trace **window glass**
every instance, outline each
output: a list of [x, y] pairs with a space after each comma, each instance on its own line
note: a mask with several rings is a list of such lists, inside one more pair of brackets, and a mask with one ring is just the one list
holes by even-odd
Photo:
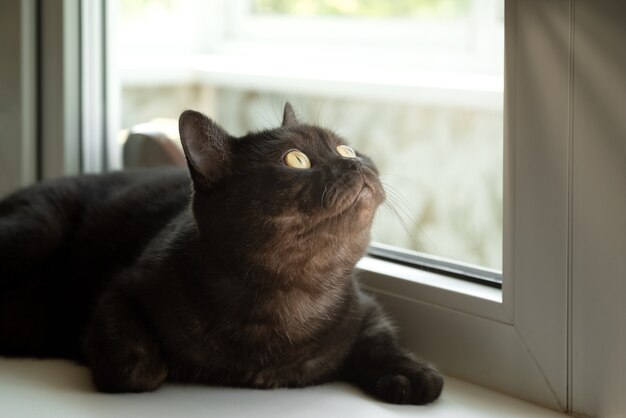
[[457, 16], [469, 12], [470, 0], [397, 0], [393, 1], [367, 0], [275, 0], [253, 0], [252, 4], [254, 13], [280, 14], [285, 15], [318, 16], [382, 17], [400, 17], [421, 15], [434, 16], [450, 15]]
[[116, 74], [121, 126], [119, 140], [125, 166], [169, 164], [182, 164], [176, 130], [176, 118], [184, 109], [193, 108], [208, 114], [234, 134], [278, 125], [285, 100], [291, 101], [303, 121], [321, 124], [339, 132], [363, 153], [369, 154], [378, 166], [389, 198], [379, 211], [373, 231], [374, 242], [498, 270], [502, 269], [503, 76], [503, 0], [292, 0], [246, 0], [218, 1], [182, 0], [126, 0], [117, 2], [108, 29], [115, 34], [110, 71]]

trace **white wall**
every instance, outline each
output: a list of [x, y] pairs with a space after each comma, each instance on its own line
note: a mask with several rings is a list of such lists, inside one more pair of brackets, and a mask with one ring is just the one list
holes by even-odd
[[626, 417], [626, 4], [619, 0], [577, 0], [574, 6], [573, 106], [572, 110], [573, 172], [572, 299], [573, 315], [572, 329], [573, 357], [572, 361], [573, 407], [574, 411], [600, 417]]

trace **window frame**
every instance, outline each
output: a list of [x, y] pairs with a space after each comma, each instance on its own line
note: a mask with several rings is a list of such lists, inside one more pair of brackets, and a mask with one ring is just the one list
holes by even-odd
[[[571, 186], [570, 93], [572, 41], [570, 37], [572, 24], [571, 1], [505, 0], [505, 57], [504, 235], [504, 280], [501, 290], [444, 277], [379, 260], [366, 259], [359, 264], [358, 271], [364, 287], [376, 294], [399, 324], [404, 345], [439, 365], [445, 373], [555, 409], [567, 410], [572, 406], [568, 380], [571, 374], [571, 351], [568, 347], [568, 325], [570, 321], [568, 294], [571, 278], [568, 255], [571, 242], [571, 202], [568, 194]], [[43, 152], [56, 162], [70, 174], [72, 167], [63, 166], [63, 155]], [[61, 148], [67, 154], [75, 151], [66, 131]], [[566, 54], [554, 54], [564, 41], [571, 47]], [[64, 107], [57, 120], [68, 120], [70, 108]], [[68, 44], [60, 46], [65, 53], [71, 53]], [[542, 62], [541, 69], [534, 66], [535, 61]], [[52, 107], [52, 103], [44, 102], [45, 109]]]
[[[0, 15], [0, 25], [2, 32], [0, 39], [0, 60], [3, 64], [0, 68], [0, 124], [2, 128], [2, 138], [0, 142], [0, 197], [37, 180], [40, 175], [38, 165], [38, 113], [37, 58], [38, 30], [36, 26], [37, 16], [37, 8], [33, 1], [24, 1], [3, 3]], [[7, 66], [3, 63], [14, 63]]]
[[[462, 282], [441, 284], [422, 273], [399, 271], [396, 265], [360, 263], [362, 282], [382, 300], [398, 322], [405, 342], [418, 353], [435, 362], [448, 374], [555, 409], [565, 411], [571, 409], [568, 381], [571, 351], [568, 347], [568, 290], [571, 278], [568, 256], [571, 240], [571, 208], [569, 198], [571, 183], [571, 162], [570, 125], [571, 91], [572, 17], [570, 1], [544, 2], [537, 0], [506, 0], [505, 21], [504, 247], [503, 284], [499, 295], [489, 295]], [[563, 41], [570, 47], [566, 54], [553, 54]], [[533, 66], [536, 61], [542, 62], [542, 71]]]
[[[365, 259], [357, 267], [364, 286], [378, 295], [398, 322], [406, 345], [436, 363], [448, 374], [556, 409], [567, 409], [567, 309], [566, 304], [568, 227], [567, 218], [568, 162], [567, 126], [568, 114], [559, 111], [568, 108], [568, 57], [548, 53], [547, 48], [553, 46], [552, 31], [567, 39], [569, 31], [569, 3], [564, 0], [553, 2], [507, 0], [505, 4], [505, 130], [503, 279], [502, 290], [494, 289], [431, 273], [404, 268], [394, 263]], [[272, 78], [263, 74], [229, 75], [228, 70], [237, 66], [210, 61], [200, 76], [203, 81], [237, 85], [260, 85], [271, 89]], [[546, 70], [531, 78], [533, 68], [527, 68], [538, 56], [545, 62]], [[326, 81], [311, 87], [331, 92], [341, 80]], [[444, 347], [465, 347], [463, 355]], [[540, 92], [528, 87], [538, 82], [542, 87]], [[543, 154], [551, 156], [553, 161], [534, 158]], [[431, 320], [426, 324], [415, 320], [423, 317]], [[467, 330], [482, 338], [472, 339]], [[551, 106], [537, 106], [538, 100]], [[535, 202], [537, 206], [529, 207], [525, 202]], [[542, 177], [555, 171], [560, 175]], [[534, 123], [537, 118], [545, 122], [541, 125]], [[540, 242], [533, 241], [534, 236], [542, 237]], [[552, 20], [547, 26], [545, 15]], [[555, 254], [551, 259], [544, 254]]]
[[502, 275], [501, 271], [467, 263], [458, 260], [441, 257], [427, 253], [418, 252], [399, 247], [378, 242], [372, 241], [368, 248], [367, 253], [369, 257], [376, 258], [403, 265], [440, 274], [446, 276], [473, 282], [486, 286], [495, 287], [493, 288], [502, 289]]

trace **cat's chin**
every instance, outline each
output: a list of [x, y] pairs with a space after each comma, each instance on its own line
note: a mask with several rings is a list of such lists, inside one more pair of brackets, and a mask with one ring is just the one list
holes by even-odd
[[374, 192], [371, 187], [366, 185], [360, 192], [352, 205], [356, 212], [362, 216], [373, 215], [379, 204]]
[[352, 225], [362, 225], [363, 228], [367, 228], [374, 216], [374, 214], [381, 201], [381, 197], [379, 195], [369, 183], [365, 182], [353, 201], [344, 212], [344, 216], [349, 216]]
[[367, 176], [364, 179], [361, 189], [354, 199], [352, 206], [357, 205], [362, 205], [371, 206], [371, 208], [375, 210], [382, 202], [384, 199], [384, 192], [377, 179], [368, 179]]
[[357, 196], [355, 202], [361, 200], [367, 199], [369, 200], [374, 199], [374, 193], [372, 189], [369, 185], [365, 184]]
[[345, 217], [352, 217], [358, 214], [360, 218], [369, 213], [373, 213], [379, 204], [376, 201], [375, 194], [371, 186], [364, 182], [360, 190], [352, 195], [349, 199], [344, 201], [345, 203], [340, 207], [336, 216]]
[[354, 216], [361, 221], [367, 221], [371, 219], [379, 205], [381, 204], [384, 198], [384, 192], [382, 191], [382, 187], [377, 187], [378, 185], [377, 181], [365, 177], [360, 189], [356, 194], [352, 201], [344, 211], [344, 213]]
[[356, 212], [368, 212], [375, 209], [377, 205], [375, 200], [374, 193], [372, 189], [369, 185], [365, 183], [360, 190], [348, 207], [345, 211]]

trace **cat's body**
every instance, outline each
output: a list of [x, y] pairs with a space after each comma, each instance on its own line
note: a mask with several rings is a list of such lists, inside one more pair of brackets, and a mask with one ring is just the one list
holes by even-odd
[[0, 202], [1, 247], [0, 342], [1, 351], [8, 354], [40, 356], [81, 357], [80, 338], [96, 299], [119, 274], [134, 264], [144, 249], [166, 224], [188, 206], [191, 187], [187, 173], [182, 169], [162, 169], [65, 178], [37, 185], [17, 192]]
[[298, 123], [287, 105], [282, 128], [234, 139], [202, 115], [187, 111], [181, 118], [181, 135], [191, 174], [175, 169], [143, 171], [64, 179], [22, 190], [0, 202], [0, 355], [61, 356], [83, 360], [91, 368], [97, 388], [109, 392], [154, 390], [165, 380], [254, 387], [304, 386], [335, 379], [348, 380], [386, 401], [400, 403], [426, 403], [438, 398], [443, 382], [435, 370], [398, 347], [394, 331], [377, 304], [358, 290], [351, 271], [367, 247], [373, 214], [385, 196], [374, 166], [366, 156], [340, 154], [343, 141], [329, 131]]

